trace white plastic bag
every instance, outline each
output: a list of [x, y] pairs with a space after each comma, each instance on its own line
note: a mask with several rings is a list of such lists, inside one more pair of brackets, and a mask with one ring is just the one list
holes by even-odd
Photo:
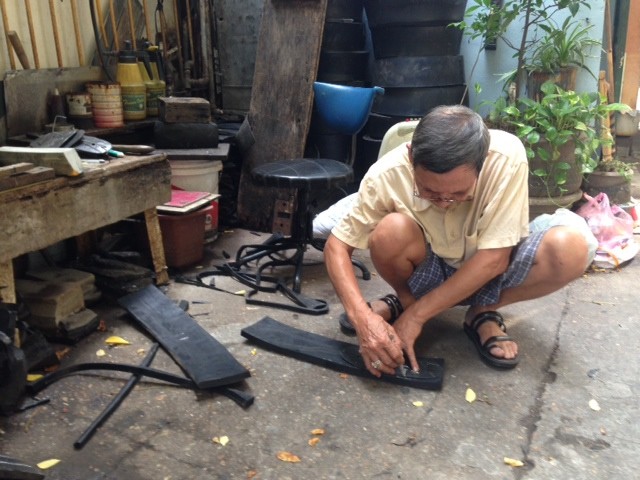
[[628, 261], [636, 255], [639, 249], [633, 235], [633, 218], [618, 205], [610, 205], [607, 193], [600, 193], [594, 197], [584, 194], [587, 203], [581, 206], [576, 213], [584, 218], [599, 243], [593, 265], [601, 268], [615, 268]]

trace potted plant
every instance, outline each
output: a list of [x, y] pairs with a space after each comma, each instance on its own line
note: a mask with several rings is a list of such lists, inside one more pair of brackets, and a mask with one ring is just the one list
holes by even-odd
[[[591, 9], [588, 0], [507, 0], [503, 2], [492, 0], [473, 0], [473, 4], [465, 11], [465, 20], [454, 24], [472, 39], [484, 38], [484, 44], [479, 50], [478, 55], [496, 40], [500, 38], [505, 46], [514, 51], [513, 56], [516, 60], [515, 68], [511, 71], [503, 74], [501, 78], [507, 88], [515, 82], [515, 98], [520, 98], [522, 88], [526, 83], [528, 70], [535, 65], [534, 61], [526, 55], [547, 39], [547, 47], [537, 53], [545, 56], [544, 61], [551, 63], [551, 54], [571, 55], [568, 64], [573, 65], [584, 66], [585, 54], [578, 51], [581, 46], [590, 47], [594, 45], [587, 42], [590, 27], [576, 24], [571, 26], [574, 35], [562, 37], [562, 30], [567, 20], [559, 28], [553, 19], [558, 15], [566, 15], [570, 24], [581, 8]], [[522, 20], [513, 27], [519, 29], [514, 41], [509, 34], [516, 20]], [[554, 59], [552, 63], [564, 63]]]
[[552, 206], [568, 206], [581, 197], [580, 188], [584, 174], [592, 171], [598, 166], [599, 150], [603, 145], [609, 145], [613, 141], [599, 135], [597, 125], [612, 112], [627, 110], [627, 106], [619, 103], [607, 104], [598, 92], [578, 93], [572, 90], [565, 90], [551, 82], [546, 82], [541, 88], [543, 95], [539, 101], [528, 98], [520, 98], [511, 104], [505, 99], [497, 100], [487, 119], [488, 123], [495, 128], [501, 128], [512, 132], [522, 140], [525, 146], [530, 165], [529, 188], [529, 196], [549, 199]]
[[576, 90], [576, 76], [578, 69], [582, 68], [588, 71], [597, 80], [593, 72], [587, 68], [585, 62], [589, 52], [595, 47], [601, 47], [601, 42], [591, 36], [592, 24], [586, 24], [568, 16], [559, 28], [548, 24], [542, 24], [538, 27], [546, 33], [533, 47], [531, 53], [527, 58], [525, 67], [528, 73], [527, 88], [529, 97], [540, 100], [541, 95], [540, 86], [547, 81], [552, 81], [560, 86], [565, 90]]

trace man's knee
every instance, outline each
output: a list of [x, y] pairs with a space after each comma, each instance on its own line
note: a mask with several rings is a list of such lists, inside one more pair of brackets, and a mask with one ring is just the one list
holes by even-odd
[[574, 278], [582, 274], [588, 265], [589, 261], [589, 248], [588, 243], [583, 234], [577, 228], [566, 226], [557, 226], [549, 229], [544, 235], [540, 249], [541, 258], [538, 259], [546, 262], [561, 275]]
[[387, 215], [381, 220], [372, 233], [369, 239], [369, 247], [372, 252], [375, 251], [387, 252], [405, 250], [408, 248], [424, 250], [424, 235], [416, 222], [410, 217], [404, 214], [395, 212]]

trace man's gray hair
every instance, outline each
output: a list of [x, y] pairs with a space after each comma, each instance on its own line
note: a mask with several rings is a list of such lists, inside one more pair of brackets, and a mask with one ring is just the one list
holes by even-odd
[[488, 152], [490, 137], [489, 132], [481, 116], [469, 108], [461, 105], [439, 106], [430, 111], [417, 125], [411, 141], [411, 148], [414, 167], [418, 166], [435, 173], [445, 173], [463, 165], [470, 165], [479, 173]]

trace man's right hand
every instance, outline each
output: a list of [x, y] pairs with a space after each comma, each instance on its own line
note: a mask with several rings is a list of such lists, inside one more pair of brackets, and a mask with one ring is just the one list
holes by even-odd
[[401, 340], [393, 327], [386, 322], [380, 315], [371, 311], [368, 315], [359, 322], [354, 322], [360, 345], [360, 353], [367, 369], [373, 376], [380, 377], [383, 372], [392, 376], [395, 372], [395, 369], [404, 363], [404, 358]]

